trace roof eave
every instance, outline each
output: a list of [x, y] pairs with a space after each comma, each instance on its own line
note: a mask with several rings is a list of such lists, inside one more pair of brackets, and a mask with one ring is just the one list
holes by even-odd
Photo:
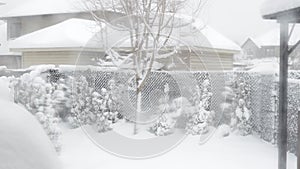
[[274, 20], [278, 20], [278, 22], [285, 21], [285, 22], [294, 23], [300, 23], [300, 7], [296, 7], [298, 8], [295, 8], [287, 10], [274, 13], [266, 14], [262, 16], [264, 20], [265, 19]]

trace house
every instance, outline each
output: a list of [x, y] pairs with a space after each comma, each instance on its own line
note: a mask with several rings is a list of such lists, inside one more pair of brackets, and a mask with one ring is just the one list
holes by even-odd
[[5, 66], [10, 69], [14, 69], [21, 68], [21, 53], [17, 52], [10, 52], [9, 50], [8, 43], [6, 35], [7, 35], [7, 24], [4, 22], [0, 21], [0, 66]]
[[[20, 68], [21, 66], [21, 57], [20, 53], [17, 53], [9, 52], [7, 36], [7, 26], [6, 22], [0, 20], [0, 66], [5, 66], [8, 68], [13, 69]], [[5, 5], [5, 3], [1, 2], [0, 1], [0, 6]]]
[[[81, 64], [92, 64], [95, 58], [101, 58], [105, 60], [107, 47], [113, 46], [114, 43], [123, 38], [129, 38], [128, 32], [124, 32], [113, 29], [103, 23], [103, 27], [96, 24], [90, 14], [86, 9], [79, 5], [78, 0], [32, 0], [4, 14], [1, 18], [7, 21], [8, 27], [8, 35], [10, 51], [22, 53], [22, 67], [27, 67], [38, 64], [53, 64], [57, 65], [66, 64], [70, 65]], [[231, 70], [233, 67], [233, 55], [240, 51], [240, 47], [230, 40], [208, 26], [203, 29], [194, 25], [195, 26], [177, 30], [178, 39], [185, 41], [188, 45], [180, 45], [177, 54], [181, 56], [164, 59], [163, 57], [159, 62], [172, 62], [175, 66], [164, 68], [161, 64], [160, 69], [175, 70]], [[109, 19], [119, 18], [123, 15], [109, 11], [102, 11]], [[110, 32], [112, 36], [106, 37], [100, 41], [95, 39], [102, 31]], [[126, 42], [119, 46], [119, 50], [127, 51], [130, 45]], [[197, 32], [201, 32], [199, 36], [193, 34], [195, 27]], [[179, 44], [171, 44], [167, 47], [173, 48]], [[189, 47], [193, 48], [192, 53]], [[111, 66], [108, 63], [104, 66]], [[90, 42], [94, 40], [98, 42]]]
[[[48, 27], [59, 23], [71, 18], [77, 18], [93, 20], [93, 18], [88, 10], [90, 10], [82, 0], [30, 0], [22, 2], [16, 6], [7, 11], [0, 13], [0, 19], [5, 20], [7, 23], [8, 36], [7, 37], [9, 40], [14, 39], [23, 35]], [[114, 18], [122, 16], [114, 12], [108, 11], [99, 11], [99, 16], [105, 15], [105, 18]]]
[[[279, 28], [276, 28], [258, 37], [254, 38], [248, 38], [242, 46], [241, 47], [245, 58], [252, 59], [267, 58], [274, 57], [278, 58], [280, 53], [279, 48], [280, 45]], [[289, 46], [292, 46], [297, 43], [297, 42], [300, 37], [300, 26], [296, 25], [293, 30], [293, 33], [291, 37], [289, 42]], [[300, 55], [300, 49], [299, 47], [291, 54], [291, 58], [295, 58]], [[293, 27], [290, 27], [290, 32], [292, 28]]]

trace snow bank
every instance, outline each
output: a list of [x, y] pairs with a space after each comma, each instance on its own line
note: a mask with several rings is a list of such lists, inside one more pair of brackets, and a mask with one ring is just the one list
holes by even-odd
[[0, 80], [0, 102], [1, 100], [8, 101], [12, 100], [11, 95], [8, 88], [9, 84], [9, 79], [6, 77], [1, 77]]
[[50, 141], [40, 125], [34, 117], [28, 112], [24, 109], [17, 105], [11, 102], [0, 100], [0, 107], [2, 107], [2, 111], [0, 111], [0, 169], [16, 168], [17, 169], [59, 169], [61, 168], [59, 160], [53, 147]]

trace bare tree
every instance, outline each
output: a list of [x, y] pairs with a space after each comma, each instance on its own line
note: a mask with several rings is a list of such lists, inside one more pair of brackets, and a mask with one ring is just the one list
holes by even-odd
[[[135, 90], [137, 98], [137, 105], [136, 109], [134, 133], [135, 135], [137, 132], [137, 126], [136, 121], [138, 120], [138, 116], [142, 111], [141, 103], [142, 101], [142, 91], [146, 81], [150, 74], [156, 61], [156, 59], [163, 58], [170, 56], [177, 52], [176, 50], [176, 46], [172, 46], [171, 37], [174, 29], [189, 23], [182, 22], [176, 19], [176, 15], [180, 9], [184, 8], [184, 6], [187, 0], [88, 0], [85, 4], [95, 20], [101, 26], [103, 22], [117, 29], [128, 30], [130, 37], [130, 44], [131, 48], [123, 60], [131, 60], [133, 66], [132, 68], [135, 72]], [[110, 12], [121, 14], [123, 18], [115, 19], [119, 22], [112, 22]], [[107, 53], [113, 58], [120, 58], [118, 51], [111, 49]], [[195, 10], [196, 14], [202, 6], [198, 5]]]

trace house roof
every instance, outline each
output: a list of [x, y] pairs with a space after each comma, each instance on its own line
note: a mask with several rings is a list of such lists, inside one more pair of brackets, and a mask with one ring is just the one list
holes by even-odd
[[0, 13], [1, 18], [17, 17], [22, 16], [28, 16], [41, 15], [52, 14], [71, 13], [84, 12], [88, 11], [86, 6], [84, 5], [84, 1], [82, 0], [26, 0], [22, 1], [19, 1], [18, 5], [7, 3], [7, 5], [2, 6], [3, 10], [0, 10], [0, 11], [4, 11]]
[[[99, 48], [100, 46], [107, 47], [119, 46], [120, 47], [130, 47], [130, 37], [128, 31], [114, 29], [103, 24], [102, 28], [106, 27], [105, 32], [96, 29], [96, 23], [93, 21], [81, 19], [70, 19], [56, 25], [48, 27], [43, 29], [20, 37], [10, 42], [10, 48], [17, 50], [44, 48], [81, 48], [85, 47], [92, 48]], [[202, 47], [227, 50], [240, 51], [240, 47], [236, 44], [216, 31], [212, 27], [207, 26], [196, 29], [196, 33], [194, 28], [182, 28], [174, 29], [175, 40], [170, 40], [169, 46], [182, 46], [186, 45], [196, 47]], [[99, 41], [100, 36], [104, 37]], [[179, 45], [177, 40], [181, 43]], [[200, 25], [194, 25], [195, 27]]]
[[300, 16], [299, 10], [300, 12], [300, 1], [298, 0], [266, 0], [263, 5], [261, 9], [261, 12], [264, 18], [267, 19], [277, 19], [284, 16], [285, 15], [289, 15], [289, 17], [294, 17], [290, 15], [296, 13], [298, 13]]
[[[280, 44], [280, 28], [278, 27], [274, 29], [273, 29], [266, 33], [262, 35], [255, 38], [254, 37], [254, 42], [259, 46], [279, 46]], [[300, 38], [300, 25], [298, 25], [296, 24], [289, 41], [289, 45], [295, 45]], [[292, 28], [293, 27], [290, 27], [290, 32]]]
[[75, 48], [84, 47], [89, 40], [93, 37], [96, 31], [96, 26], [95, 22], [89, 20], [79, 19], [70, 19], [61, 23], [39, 30], [29, 34], [27, 34], [9, 42], [10, 49], [19, 48], [25, 49], [32, 48]]
[[253, 43], [259, 48], [261, 47], [261, 44], [257, 42], [254, 38], [250, 37], [248, 38], [247, 38], [243, 44], [240, 46], [243, 48], [247, 42], [251, 41]]

